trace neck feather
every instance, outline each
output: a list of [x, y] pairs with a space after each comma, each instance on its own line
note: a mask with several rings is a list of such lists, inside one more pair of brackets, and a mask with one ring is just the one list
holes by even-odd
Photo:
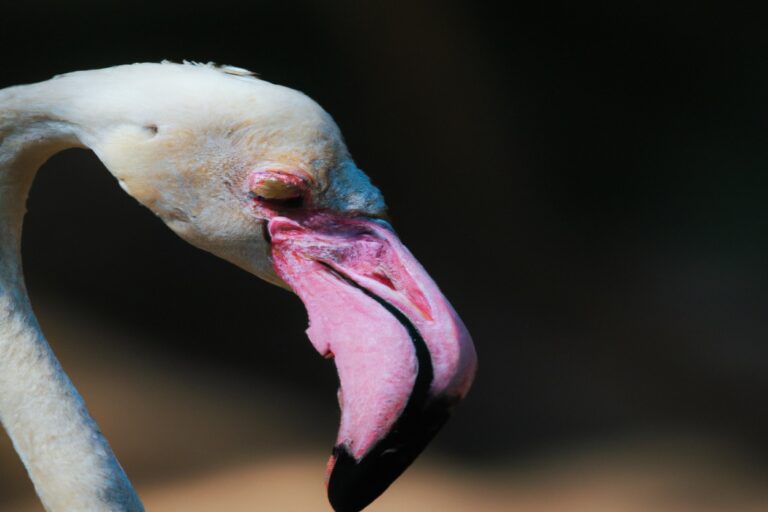
[[45, 339], [33, 312], [24, 286], [20, 255], [21, 230], [27, 195], [37, 169], [53, 154], [63, 149], [83, 145], [83, 127], [57, 115], [62, 109], [57, 107], [56, 80], [43, 83], [0, 90], [0, 418], [24, 464], [47, 510], [55, 512], [74, 511], [103, 511], [138, 512], [144, 509], [100, 430], [89, 414], [82, 399], [63, 370]]

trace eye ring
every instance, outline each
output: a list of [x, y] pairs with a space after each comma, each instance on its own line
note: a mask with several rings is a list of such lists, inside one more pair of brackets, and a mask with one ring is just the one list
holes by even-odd
[[262, 205], [280, 208], [299, 208], [305, 205], [305, 200], [308, 194], [308, 189], [306, 181], [298, 176], [284, 172], [270, 170], [254, 171], [248, 178], [248, 196]]

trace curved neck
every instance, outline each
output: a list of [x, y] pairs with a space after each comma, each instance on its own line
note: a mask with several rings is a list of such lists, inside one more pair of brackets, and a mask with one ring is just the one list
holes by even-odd
[[64, 372], [45, 339], [33, 312], [24, 286], [20, 254], [21, 231], [26, 199], [36, 171], [52, 154], [69, 147], [82, 146], [79, 125], [57, 116], [55, 81], [0, 90], [0, 418], [24, 464], [46, 509], [50, 511], [103, 511], [138, 512], [144, 509], [98, 426], [89, 414], [82, 399]]
[[14, 279], [20, 275], [19, 263], [20, 237], [27, 196], [34, 176], [41, 165], [51, 156], [61, 150], [81, 145], [76, 134], [76, 125], [57, 118], [50, 105], [40, 99], [48, 97], [47, 82], [40, 84], [16, 87], [0, 90], [0, 255], [0, 280]]

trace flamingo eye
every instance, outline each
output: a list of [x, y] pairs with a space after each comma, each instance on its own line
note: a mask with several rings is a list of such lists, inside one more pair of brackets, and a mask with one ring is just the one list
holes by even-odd
[[282, 201], [296, 198], [302, 196], [302, 190], [295, 185], [283, 182], [276, 179], [265, 179], [250, 190], [251, 194], [258, 198], [270, 200]]
[[302, 179], [296, 176], [282, 173], [268, 172], [252, 174], [249, 179], [249, 196], [259, 203], [278, 207], [289, 208], [297, 208], [303, 206], [306, 190], [306, 185]]

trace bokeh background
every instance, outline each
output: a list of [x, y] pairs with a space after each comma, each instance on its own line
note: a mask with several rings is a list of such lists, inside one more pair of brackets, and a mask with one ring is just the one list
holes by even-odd
[[[765, 481], [768, 450], [768, 176], [768, 35], [758, 11], [717, 8], [708, 3], [554, 2], [521, 8], [480, 1], [413, 0], [408, 2], [305, 1], [119, 2], [4, 2], [0, 19], [0, 87], [36, 81], [67, 71], [162, 59], [221, 62], [255, 70], [262, 78], [305, 91], [336, 118], [358, 163], [385, 193], [398, 233], [440, 285], [474, 334], [481, 364], [475, 388], [425, 456], [369, 510], [511, 511], [768, 510]], [[92, 153], [74, 149], [55, 156], [41, 169], [31, 194], [24, 236], [24, 265], [33, 302], [54, 348], [152, 511], [327, 510], [321, 476], [336, 430], [335, 372], [305, 340], [306, 316], [298, 299], [184, 243], [122, 191]], [[41, 511], [7, 437], [0, 434], [0, 511]]]

